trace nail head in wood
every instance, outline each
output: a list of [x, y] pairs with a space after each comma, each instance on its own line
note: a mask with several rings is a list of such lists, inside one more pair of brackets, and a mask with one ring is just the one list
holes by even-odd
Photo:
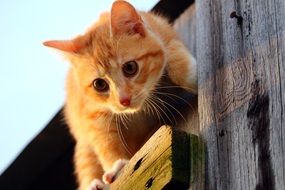
[[236, 11], [234, 11], [230, 14], [230, 18], [236, 18], [239, 25], [242, 24], [243, 19], [242, 16], [237, 15]]

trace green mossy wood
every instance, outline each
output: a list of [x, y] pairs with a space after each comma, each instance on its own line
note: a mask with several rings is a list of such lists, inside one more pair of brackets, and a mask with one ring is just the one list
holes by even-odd
[[189, 189], [197, 189], [198, 187], [203, 188], [204, 180], [204, 149], [203, 145], [198, 137], [179, 130], [175, 130], [169, 126], [162, 126], [148, 141], [133, 157], [125, 167], [120, 175], [111, 186], [111, 190], [120, 189], [118, 190], [143, 189]]

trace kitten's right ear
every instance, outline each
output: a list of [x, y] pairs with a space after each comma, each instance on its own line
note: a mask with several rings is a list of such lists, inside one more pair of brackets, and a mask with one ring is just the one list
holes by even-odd
[[42, 44], [46, 46], [48, 47], [51, 47], [59, 50], [71, 53], [77, 53], [81, 50], [82, 46], [76, 39], [72, 40], [57, 40], [47, 41]]
[[135, 9], [131, 4], [126, 1], [120, 0], [118, 0], [113, 3], [111, 10], [111, 25], [113, 34], [139, 34], [144, 37], [145, 35], [145, 30], [144, 28], [142, 19]]

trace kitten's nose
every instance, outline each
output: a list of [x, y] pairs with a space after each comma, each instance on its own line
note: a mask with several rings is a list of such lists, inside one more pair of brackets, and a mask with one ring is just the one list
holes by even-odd
[[126, 107], [129, 106], [130, 106], [131, 100], [131, 98], [129, 97], [125, 97], [120, 99], [120, 104]]

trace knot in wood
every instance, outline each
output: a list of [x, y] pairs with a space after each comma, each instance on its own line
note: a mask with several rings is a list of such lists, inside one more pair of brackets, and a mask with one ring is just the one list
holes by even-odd
[[145, 187], [149, 189], [151, 187], [154, 180], [155, 179], [151, 177], [146, 183]]
[[141, 165], [143, 158], [139, 159], [136, 163], [134, 167], [134, 171], [136, 171]]

